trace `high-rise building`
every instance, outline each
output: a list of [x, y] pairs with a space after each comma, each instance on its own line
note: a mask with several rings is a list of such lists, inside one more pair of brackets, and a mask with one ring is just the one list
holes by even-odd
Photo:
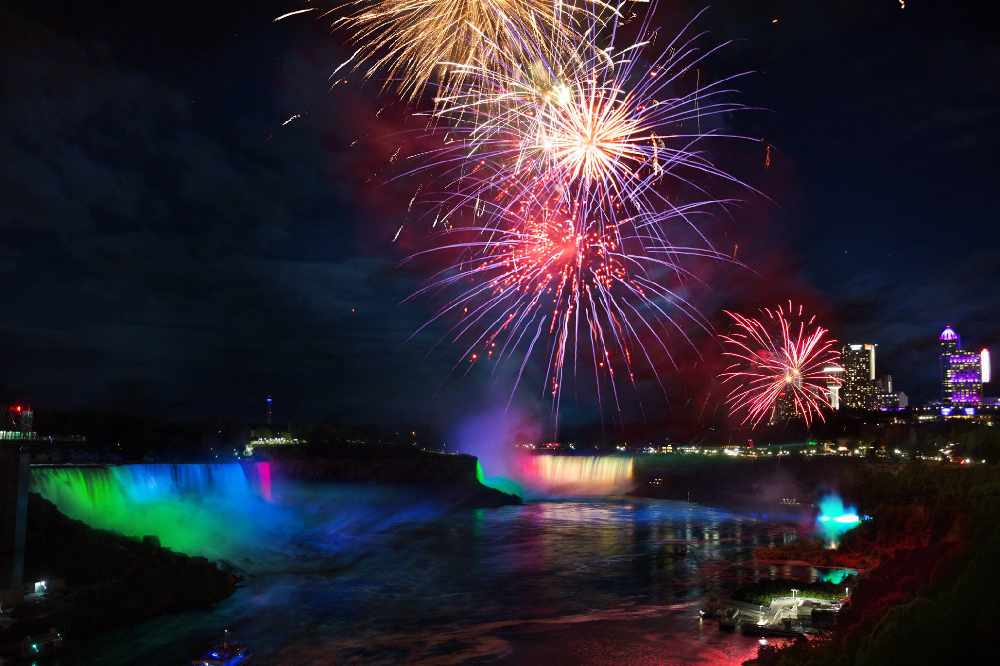
[[942, 398], [945, 404], [970, 405], [982, 402], [983, 366], [983, 359], [986, 358], [988, 363], [989, 354], [987, 350], [977, 353], [962, 350], [961, 339], [952, 326], [948, 325], [939, 336], [940, 350], [940, 363], [942, 382]]
[[266, 396], [265, 401], [265, 414], [266, 424], [270, 426], [272, 423], [273, 418], [272, 405], [273, 401], [271, 396]]
[[960, 337], [949, 323], [939, 336], [939, 374], [942, 384], [942, 399], [947, 402], [947, 389], [945, 388], [947, 371], [947, 364], [946, 359], [952, 354], [956, 353], [960, 347]]
[[880, 411], [897, 411], [905, 407], [901, 397], [906, 395], [893, 390], [893, 379], [891, 375], [884, 375], [877, 380], [876, 384], [878, 391], [877, 400]]
[[841, 363], [844, 369], [842, 385], [840, 389], [840, 403], [844, 406], [852, 409], [875, 410], [879, 408], [878, 400], [879, 388], [875, 380], [875, 353], [877, 345], [869, 343], [845, 345], [842, 350]]
[[942, 355], [958, 351], [961, 347], [961, 342], [960, 337], [949, 323], [939, 336], [939, 340]]
[[826, 377], [827, 395], [829, 406], [835, 411], [840, 409], [840, 393], [843, 380], [844, 368], [836, 365], [823, 367], [823, 373]]

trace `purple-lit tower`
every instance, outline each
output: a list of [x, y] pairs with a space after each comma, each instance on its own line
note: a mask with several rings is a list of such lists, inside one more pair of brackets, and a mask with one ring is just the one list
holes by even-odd
[[978, 405], [982, 400], [983, 371], [981, 354], [962, 350], [960, 337], [952, 326], [948, 325], [939, 336], [942, 379], [942, 398], [945, 403], [951, 405]]

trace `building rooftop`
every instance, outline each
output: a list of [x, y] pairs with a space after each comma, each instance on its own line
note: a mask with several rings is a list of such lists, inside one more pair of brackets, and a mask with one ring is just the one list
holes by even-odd
[[956, 332], [949, 323], [945, 328], [940, 335], [939, 340], [943, 342], [948, 341], [956, 341], [960, 338]]

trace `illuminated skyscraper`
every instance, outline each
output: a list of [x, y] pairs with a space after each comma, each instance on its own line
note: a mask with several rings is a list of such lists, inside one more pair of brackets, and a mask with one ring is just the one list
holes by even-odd
[[265, 412], [266, 424], [270, 426], [272, 423], [273, 416], [272, 409], [272, 396], [267, 396], [265, 400]]
[[869, 343], [845, 345], [842, 351], [841, 363], [844, 369], [843, 378], [843, 383], [840, 390], [840, 403], [847, 408], [866, 410], [874, 410], [879, 408], [878, 400], [879, 388], [875, 380], [875, 353], [877, 345]]
[[983, 365], [984, 357], [988, 366], [989, 353], [986, 349], [980, 353], [961, 350], [961, 338], [949, 324], [939, 336], [940, 348], [940, 362], [942, 381], [942, 399], [947, 404], [968, 405], [979, 404], [982, 400], [982, 387], [984, 376], [984, 369], [989, 372]]
[[960, 337], [949, 323], [939, 336], [942, 357], [943, 355], [957, 352], [961, 346], [961, 342]]

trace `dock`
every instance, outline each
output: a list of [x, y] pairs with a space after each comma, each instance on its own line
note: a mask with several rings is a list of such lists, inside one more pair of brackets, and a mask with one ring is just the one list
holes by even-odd
[[795, 637], [818, 633], [832, 624], [832, 620], [840, 610], [843, 604], [803, 596], [794, 591], [792, 596], [775, 598], [766, 606], [730, 600], [719, 616], [719, 628], [723, 631], [739, 631], [745, 635], [765, 637]]

